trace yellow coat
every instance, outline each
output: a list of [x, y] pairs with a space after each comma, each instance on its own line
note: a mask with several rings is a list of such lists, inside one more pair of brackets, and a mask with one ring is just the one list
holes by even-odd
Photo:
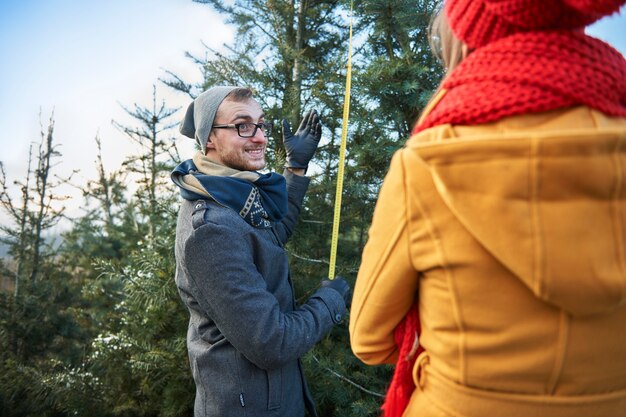
[[537, 114], [510, 117], [481, 126], [437, 126], [413, 136], [394, 156], [380, 193], [355, 288], [350, 320], [351, 345], [355, 355], [368, 364], [395, 363], [398, 357], [392, 333], [414, 301], [418, 300], [422, 327], [420, 342], [427, 350], [418, 358], [413, 375], [417, 385], [404, 416], [523, 417], [626, 416], [626, 119], [609, 117], [583, 106]]

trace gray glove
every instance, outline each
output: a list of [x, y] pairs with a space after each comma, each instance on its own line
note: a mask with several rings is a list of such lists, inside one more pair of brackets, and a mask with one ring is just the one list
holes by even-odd
[[306, 169], [316, 150], [321, 137], [322, 125], [316, 110], [309, 110], [304, 116], [297, 131], [293, 135], [289, 122], [284, 118], [282, 122], [283, 128], [283, 140], [286, 153], [286, 160], [285, 167]]
[[321, 287], [329, 287], [340, 293], [339, 294], [343, 297], [346, 307], [350, 307], [352, 296], [352, 291], [349, 285], [345, 279], [337, 275], [333, 280], [325, 279], [321, 281]]

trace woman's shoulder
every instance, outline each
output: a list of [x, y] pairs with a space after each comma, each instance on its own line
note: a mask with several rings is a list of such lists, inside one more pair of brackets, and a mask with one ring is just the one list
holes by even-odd
[[577, 106], [538, 113], [510, 116], [493, 122], [476, 125], [457, 125], [445, 124], [432, 127], [419, 132], [411, 136], [406, 143], [406, 148], [426, 147], [453, 142], [460, 142], [489, 139], [499, 139], [533, 137], [545, 135], [552, 136], [575, 131], [579, 134], [593, 135], [608, 132], [626, 132], [626, 118], [609, 116], [598, 111], [585, 106]]

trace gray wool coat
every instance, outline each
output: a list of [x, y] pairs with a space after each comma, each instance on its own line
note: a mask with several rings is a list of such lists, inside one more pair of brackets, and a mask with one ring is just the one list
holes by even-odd
[[180, 295], [190, 314], [187, 343], [190, 365], [196, 386], [195, 417], [302, 417], [307, 409], [312, 417], [316, 415], [314, 405], [304, 377], [299, 359], [337, 323], [343, 319], [346, 311], [342, 295], [330, 288], [320, 288], [303, 305], [296, 305], [284, 246], [296, 224], [309, 179], [284, 172], [287, 182], [289, 209], [285, 218], [270, 229], [254, 228], [243, 220], [238, 213], [211, 200], [183, 201], [179, 213], [176, 235], [176, 282]]

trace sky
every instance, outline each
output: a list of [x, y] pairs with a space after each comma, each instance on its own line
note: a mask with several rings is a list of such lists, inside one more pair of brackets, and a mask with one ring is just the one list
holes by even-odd
[[[218, 49], [233, 40], [234, 30], [223, 23], [223, 18], [208, 6], [187, 0], [0, 0], [0, 159], [10, 180], [25, 177], [30, 143], [41, 141], [41, 123], [45, 129], [54, 110], [55, 130], [54, 138], [63, 156], [55, 170], [60, 175], [66, 175], [77, 168], [81, 171], [72, 181], [79, 186], [96, 177], [96, 134], [101, 138], [105, 168], [109, 171], [119, 169], [122, 160], [137, 149], [127, 137], [111, 124], [112, 119], [126, 126], [137, 126], [136, 121], [126, 114], [121, 105], [133, 109], [135, 104], [152, 108], [153, 85], [157, 86], [157, 100], [165, 99], [167, 107], [182, 108], [171, 120], [181, 117], [190, 100], [188, 96], [175, 92], [157, 80], [168, 77], [165, 71], [169, 70], [188, 82], [200, 82], [202, 77], [197, 65], [185, 56], [185, 51], [204, 58], [206, 45]], [[193, 141], [176, 134], [182, 152], [193, 153]], [[78, 190], [66, 189], [65, 193], [79, 196]], [[69, 206], [78, 205], [83, 201], [78, 197]]]
[[[203, 58], [205, 51], [204, 44], [217, 49], [233, 41], [234, 29], [225, 25], [222, 17], [205, 5], [186, 0], [0, 0], [0, 159], [10, 180], [24, 177], [30, 143], [40, 141], [41, 123], [45, 129], [54, 110], [55, 140], [63, 156], [56, 172], [63, 176], [77, 169], [81, 172], [73, 181], [78, 185], [84, 185], [87, 180], [95, 178], [96, 147], [94, 139], [98, 134], [102, 141], [104, 164], [108, 171], [117, 170], [125, 157], [135, 151], [134, 145], [110, 122], [114, 120], [124, 125], [135, 126], [134, 120], [124, 112], [121, 105], [131, 108], [136, 104], [151, 108], [153, 84], [157, 86], [157, 100], [165, 99], [168, 107], [182, 107], [174, 118], [180, 118], [190, 100], [187, 96], [175, 93], [158, 81], [169, 70], [189, 82], [201, 82], [201, 74], [196, 64], [184, 56], [186, 51]], [[589, 28], [587, 32], [610, 43], [626, 56], [626, 8], [622, 8], [622, 15], [606, 18]], [[176, 133], [177, 141], [184, 157], [191, 157], [194, 142]], [[75, 199], [68, 205], [79, 206], [82, 201], [77, 191]]]

